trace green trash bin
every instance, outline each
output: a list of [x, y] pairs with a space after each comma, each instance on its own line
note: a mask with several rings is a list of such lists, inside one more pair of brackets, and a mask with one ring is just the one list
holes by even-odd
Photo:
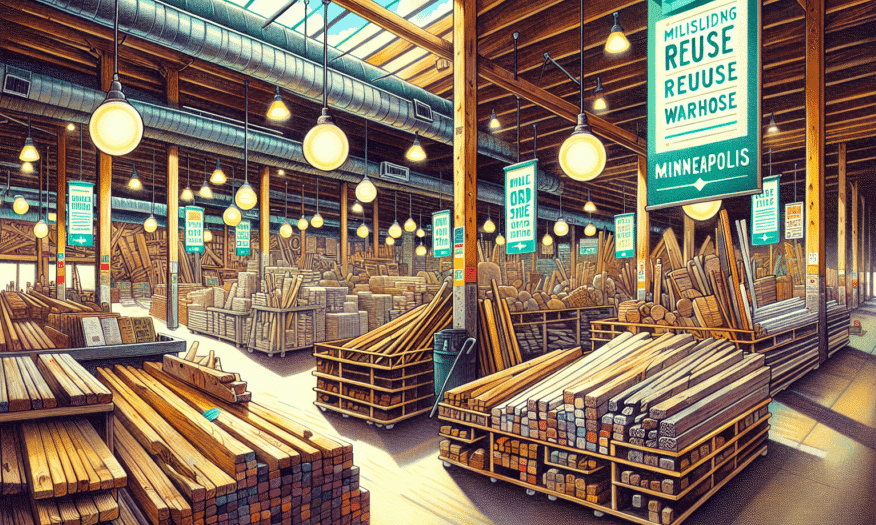
[[[446, 329], [435, 333], [433, 341], [434, 390], [437, 397], [465, 341], [468, 337], [466, 330], [454, 329]], [[475, 380], [477, 371], [476, 351], [472, 350], [468, 355], [462, 356], [447, 384], [445, 391]]]

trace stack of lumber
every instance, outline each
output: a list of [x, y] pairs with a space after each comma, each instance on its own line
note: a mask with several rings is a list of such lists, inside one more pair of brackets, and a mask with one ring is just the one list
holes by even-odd
[[[429, 304], [418, 307], [406, 313], [397, 319], [359, 337], [352, 339], [344, 344], [342, 348], [382, 354], [390, 356], [427, 348], [431, 345], [435, 332], [448, 327], [452, 318], [452, 307], [451, 296], [448, 284], [444, 283], [438, 293]], [[359, 355], [360, 360], [367, 360], [367, 355]]]
[[[253, 321], [250, 325], [249, 340], [249, 346], [268, 353], [283, 352], [296, 348], [295, 316], [287, 313], [258, 311]], [[252, 304], [272, 308], [289, 309], [296, 306], [302, 288], [303, 276], [299, 274], [294, 277], [290, 274], [269, 273], [261, 283], [262, 291], [253, 295]], [[281, 332], [286, 346], [281, 348]]]
[[112, 399], [110, 392], [104, 387], [68, 354], [40, 354], [35, 361], [28, 357], [8, 357], [0, 359], [0, 413], [50, 409], [57, 407], [80, 406], [110, 403]]
[[[150, 315], [156, 318], [166, 322], [167, 306], [167, 284], [158, 284], [153, 288], [152, 303], [150, 310]], [[185, 325], [188, 323], [188, 317], [187, 306], [191, 302], [187, 297], [189, 293], [204, 288], [200, 283], [192, 283], [180, 282], [178, 285], [179, 323]]]
[[107, 522], [117, 518], [119, 514], [117, 502], [109, 491], [125, 487], [127, 483], [127, 475], [109, 449], [86, 419], [74, 419], [61, 422], [49, 420], [40, 420], [11, 425], [20, 436], [20, 453], [26, 467], [26, 482], [29, 488], [35, 524], [50, 525], [56, 523]]
[[[113, 370], [98, 368], [98, 376], [115, 394], [116, 437], [119, 456], [129, 478], [129, 490], [137, 505], [153, 524], [186, 523], [367, 523], [369, 518], [369, 499], [367, 491], [359, 487], [359, 471], [353, 464], [352, 446], [309, 429], [284, 405], [266, 396], [244, 404], [227, 403], [210, 396], [164, 372], [161, 363], [146, 363], [143, 370], [117, 365]], [[201, 414], [209, 410], [214, 417], [212, 424]]]
[[[19, 433], [16, 425], [0, 425], [0, 488], [5, 500], [10, 500], [7, 496], [23, 494], [27, 491], [27, 474], [24, 464], [24, 460], [19, 442]], [[17, 521], [5, 522], [0, 518], [0, 523], [20, 523]], [[0, 504], [0, 513], [6, 506]]]
[[830, 301], [826, 304], [827, 312], [827, 327], [828, 349], [828, 355], [831, 356], [837, 351], [845, 347], [849, 343], [850, 327], [850, 311], [843, 305], [841, 305], [834, 301]]
[[462, 463], [476, 469], [483, 470], [487, 469], [489, 465], [486, 455], [486, 451], [481, 447], [474, 445], [463, 445], [455, 443], [448, 439], [444, 439], [439, 442], [439, 453], [441, 457], [457, 462]]
[[[697, 343], [690, 334], [676, 335], [667, 334], [655, 339], [627, 332], [584, 358], [579, 349], [557, 351], [449, 391], [445, 395], [446, 404], [467, 408], [469, 412], [456, 411], [444, 406], [444, 416], [480, 424], [489, 420], [492, 427], [500, 431], [607, 455], [609, 439], [626, 440], [627, 435], [643, 440], [643, 446], [678, 451], [768, 397], [770, 373], [761, 354], [744, 355], [726, 342], [711, 339]], [[641, 437], [640, 429], [658, 431]], [[645, 423], [649, 416], [655, 423]]]
[[[479, 376], [483, 377], [516, 365], [523, 361], [519, 344], [511, 321], [508, 303], [502, 300], [494, 301], [490, 298], [478, 301], [479, 315], [479, 338], [478, 352]], [[491, 282], [493, 297], [498, 297], [500, 292], [497, 282], [494, 278]]]
[[41, 294], [34, 292], [28, 294], [7, 291], [0, 293], [0, 351], [15, 351], [53, 349], [58, 347], [42, 328], [51, 309], [54, 305], [40, 299]]
[[251, 400], [252, 394], [247, 389], [247, 383], [241, 380], [239, 374], [224, 372], [218, 359], [212, 349], [207, 355], [197, 355], [199, 346], [198, 342], [194, 342], [183, 358], [165, 354], [163, 361], [163, 371], [193, 388], [229, 403], [243, 403]]

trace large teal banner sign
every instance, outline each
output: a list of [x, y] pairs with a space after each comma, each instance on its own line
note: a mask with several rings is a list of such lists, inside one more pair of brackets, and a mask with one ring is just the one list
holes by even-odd
[[533, 253], [536, 249], [536, 218], [537, 209], [536, 205], [537, 191], [536, 181], [537, 167], [537, 159], [528, 161], [505, 167], [505, 200], [506, 254], [513, 254]]
[[616, 258], [625, 258], [634, 257], [636, 248], [635, 233], [635, 213], [628, 213], [615, 216], [615, 242]]
[[433, 213], [432, 225], [433, 247], [433, 251], [434, 257], [450, 257], [452, 252], [451, 237], [451, 226], [450, 224], [451, 218], [449, 210], [443, 210], [438, 212]]
[[761, 184], [760, 163], [761, 135], [760, 59], [761, 39], [760, 31], [761, 2], [754, 0], [648, 0], [648, 210], [759, 193]]
[[779, 211], [780, 207], [779, 198], [779, 175], [763, 179], [763, 192], [752, 196], [751, 231], [751, 245], [771, 245], [779, 242]]
[[69, 181], [68, 186], [67, 234], [69, 245], [92, 247], [94, 243], [93, 226], [93, 183], [77, 181]]
[[235, 247], [237, 256], [250, 256], [250, 247], [251, 225], [250, 221], [246, 220], [242, 220], [236, 227], [235, 232]]

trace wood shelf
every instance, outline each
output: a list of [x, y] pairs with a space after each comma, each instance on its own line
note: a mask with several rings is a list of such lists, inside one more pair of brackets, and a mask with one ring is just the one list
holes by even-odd
[[458, 436], [453, 436], [448, 434], [444, 434], [440, 432], [437, 434], [441, 437], [457, 441], [463, 443], [468, 444], [472, 444], [480, 441], [488, 435], [482, 434], [476, 437], [470, 438], [462, 438]]
[[10, 412], [0, 413], [0, 424], [4, 423], [20, 421], [62, 417], [68, 417], [111, 412], [115, 409], [113, 403], [100, 404], [64, 407], [59, 407], [48, 409], [32, 410], [16, 412]]

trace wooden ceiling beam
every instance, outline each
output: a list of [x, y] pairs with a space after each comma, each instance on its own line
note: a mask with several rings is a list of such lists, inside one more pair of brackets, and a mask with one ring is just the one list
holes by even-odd
[[[403, 38], [400, 38], [367, 58], [366, 62], [378, 67], [382, 67], [389, 62], [418, 47]], [[424, 30], [431, 34], [448, 41], [452, 44], [452, 13], [428, 25]]]
[[488, 36], [496, 32], [544, 11], [556, 5], [560, 4], [565, 0], [544, 0], [540, 2], [529, 2], [515, 1], [505, 5], [503, 9], [495, 10], [478, 17], [477, 28], [478, 39]]

